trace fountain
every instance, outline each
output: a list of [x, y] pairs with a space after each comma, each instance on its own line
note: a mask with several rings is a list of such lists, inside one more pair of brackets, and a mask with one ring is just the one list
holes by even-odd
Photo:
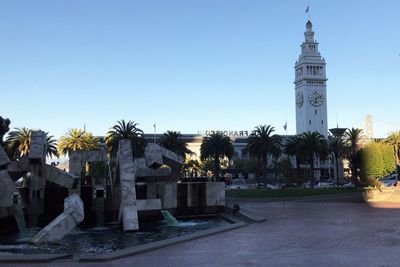
[[180, 223], [178, 221], [169, 211], [165, 210], [161, 210], [161, 213], [164, 219], [167, 223], [169, 225], [176, 225]]
[[[45, 253], [69, 253], [78, 249], [70, 244], [79, 240], [86, 244], [92, 244], [96, 253], [103, 253], [99, 242], [109, 249], [121, 248], [127, 244], [131, 246], [168, 238], [208, 228], [212, 225], [226, 224], [227, 222], [216, 218], [205, 221], [178, 221], [173, 215], [190, 216], [216, 214], [223, 211], [225, 203], [224, 183], [211, 182], [178, 182], [182, 159], [174, 153], [156, 144], [148, 144], [143, 158], [132, 158], [132, 146], [130, 140], [120, 140], [117, 157], [109, 159], [104, 149], [96, 151], [70, 151], [69, 156], [69, 173], [45, 163], [45, 146], [46, 134], [41, 131], [32, 131], [28, 157], [11, 162], [0, 146], [0, 212], [0, 222], [7, 221], [12, 217], [18, 227], [20, 233], [25, 233], [28, 225], [28, 236], [23, 240], [29, 240], [36, 245], [23, 244], [31, 254], [34, 246]], [[3, 242], [10, 242], [10, 248], [23, 241], [12, 236], [2, 238]], [[53, 247], [52, 242], [59, 243], [65, 252]], [[40, 231], [34, 230], [36, 226], [43, 227]], [[122, 231], [116, 223], [122, 223]], [[162, 219], [167, 223], [156, 223]], [[14, 186], [18, 179], [19, 187]], [[83, 252], [90, 248], [84, 247]], [[9, 224], [11, 232], [13, 227]], [[76, 226], [81, 227], [77, 231]]]

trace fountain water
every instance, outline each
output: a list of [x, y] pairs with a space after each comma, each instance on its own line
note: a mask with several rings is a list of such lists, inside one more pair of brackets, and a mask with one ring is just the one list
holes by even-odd
[[15, 211], [15, 215], [14, 216], [17, 223], [18, 228], [20, 233], [22, 234], [26, 233], [27, 230], [24, 215], [23, 208], [20, 203], [15, 203], [13, 206]]
[[164, 219], [168, 224], [169, 225], [176, 225], [180, 223], [178, 221], [169, 211], [165, 210], [161, 210], [161, 213]]

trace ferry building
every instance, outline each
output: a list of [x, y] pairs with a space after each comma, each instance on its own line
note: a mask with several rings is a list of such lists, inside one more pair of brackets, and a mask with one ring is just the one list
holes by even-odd
[[[316, 131], [322, 134], [323, 136], [328, 137], [327, 100], [327, 92], [326, 63], [319, 50], [319, 44], [315, 39], [311, 21], [306, 22], [306, 29], [304, 33], [304, 40], [301, 45], [301, 49], [299, 57], [294, 66], [295, 75], [294, 82], [294, 102], [296, 113], [296, 134], [301, 134], [308, 131], [312, 132]], [[233, 159], [247, 159], [249, 155], [245, 155], [242, 151], [246, 147], [248, 137], [253, 130], [240, 130], [233, 131], [223, 130], [219, 130], [230, 137], [233, 142], [234, 150], [234, 154]], [[209, 130], [196, 134], [183, 134], [182, 139], [188, 144], [188, 148], [195, 153], [192, 159], [199, 159], [200, 155], [200, 148], [203, 137], [217, 131], [218, 130]], [[333, 177], [335, 171], [333, 159], [330, 159], [325, 162], [316, 161], [316, 178], [323, 176], [324, 177]], [[282, 135], [282, 142], [288, 139], [291, 135]], [[155, 136], [147, 133], [146, 137], [149, 141]], [[291, 158], [292, 166], [296, 166], [295, 158]], [[308, 169], [307, 165], [303, 165], [303, 169]], [[260, 122], [260, 124], [268, 124], [268, 122]], [[158, 139], [162, 135], [157, 135]]]

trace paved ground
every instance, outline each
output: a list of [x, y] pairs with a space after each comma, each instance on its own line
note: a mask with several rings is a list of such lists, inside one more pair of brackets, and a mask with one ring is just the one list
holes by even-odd
[[[242, 203], [242, 207], [259, 214], [263, 214], [268, 220], [260, 224], [253, 224], [243, 228], [188, 242], [175, 245], [147, 253], [106, 263], [85, 263], [80, 266], [258, 266], [400, 266], [400, 200], [400, 192], [395, 192], [383, 202], [371, 204], [359, 203], [327, 202], [288, 202], [262, 203], [252, 202]], [[76, 266], [78, 263], [66, 262], [56, 262], [54, 266]]]

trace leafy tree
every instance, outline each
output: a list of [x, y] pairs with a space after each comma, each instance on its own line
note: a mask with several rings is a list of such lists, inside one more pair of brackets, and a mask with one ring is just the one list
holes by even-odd
[[381, 151], [380, 150], [378, 144], [371, 142], [364, 147], [360, 150], [361, 162], [361, 177], [365, 183], [368, 179], [376, 179], [382, 176], [384, 171], [384, 164]]
[[193, 160], [191, 159], [184, 163], [182, 169], [183, 174], [192, 177], [198, 177], [201, 173], [202, 168], [201, 163], [197, 160]]
[[[265, 125], [260, 125], [255, 127], [255, 129], [249, 137], [248, 142], [243, 152], [249, 154], [250, 157], [257, 158], [261, 165], [261, 168], [264, 180], [266, 180], [268, 160], [268, 154], [271, 154], [274, 158], [278, 158], [281, 152], [281, 138], [279, 135], [273, 134], [275, 131], [274, 127]], [[260, 179], [258, 179], [258, 186], [260, 186]]]
[[182, 140], [182, 136], [180, 132], [176, 131], [166, 131], [160, 139], [160, 145], [174, 152], [185, 160], [187, 154], [193, 154], [193, 152], [187, 148], [187, 143], [183, 141]]
[[361, 160], [360, 155], [358, 152], [360, 148], [360, 142], [363, 136], [363, 130], [358, 128], [351, 128], [346, 131], [344, 135], [346, 141], [348, 146], [349, 146], [349, 149], [347, 157], [348, 157], [350, 164], [349, 168], [350, 167], [352, 175], [353, 182], [358, 185], [358, 169], [360, 169], [361, 165]]
[[327, 143], [324, 136], [317, 132], [306, 132], [301, 134], [299, 147], [303, 152], [310, 165], [311, 177], [311, 188], [314, 188], [315, 180], [315, 172], [314, 174], [315, 166], [315, 160], [318, 158], [325, 158], [327, 154]]
[[336, 178], [337, 186], [339, 186], [339, 163], [348, 153], [348, 148], [345, 140], [340, 137], [332, 137], [328, 139], [328, 144], [330, 152], [332, 152], [333, 155], [335, 160], [336, 172]]
[[4, 118], [0, 116], [0, 145], [4, 146], [4, 144], [3, 139], [5, 135], [9, 130], [10, 120], [8, 118]]
[[131, 140], [132, 144], [133, 153], [134, 157], [139, 157], [143, 156], [146, 144], [144, 137], [144, 134], [142, 130], [138, 128], [138, 123], [131, 121], [125, 122], [125, 120], [120, 120], [122, 121], [117, 121], [117, 124], [110, 128], [105, 138], [105, 142], [107, 146], [108, 152], [110, 156], [115, 156], [118, 149], [119, 140], [123, 139], [127, 139]]
[[219, 132], [217, 132], [205, 137], [204, 136], [200, 149], [201, 156], [200, 157], [203, 162], [208, 159], [212, 160], [214, 164], [213, 168], [216, 180], [216, 181], [220, 181], [220, 174], [221, 162], [225, 157], [230, 158], [233, 156], [234, 152], [232, 141], [228, 136]]
[[396, 161], [393, 152], [392, 146], [389, 145], [381, 142], [377, 144], [380, 146], [378, 146], [382, 155], [383, 163], [383, 176], [389, 175], [390, 174], [394, 172], [396, 167], [395, 166]]
[[93, 134], [82, 130], [83, 129], [69, 129], [67, 133], [60, 138], [57, 145], [58, 155], [66, 155], [70, 151], [98, 150], [99, 146], [99, 141], [97, 137], [93, 136]]
[[386, 139], [385, 142], [393, 147], [393, 152], [395, 157], [397, 169], [398, 169], [398, 173], [400, 173], [400, 131], [395, 131], [391, 133], [390, 134]]
[[238, 159], [240, 158], [233, 160], [233, 168], [242, 169], [247, 173], [256, 173], [256, 175], [259, 171], [259, 164], [257, 161], [257, 160], [251, 158], [249, 159]]

